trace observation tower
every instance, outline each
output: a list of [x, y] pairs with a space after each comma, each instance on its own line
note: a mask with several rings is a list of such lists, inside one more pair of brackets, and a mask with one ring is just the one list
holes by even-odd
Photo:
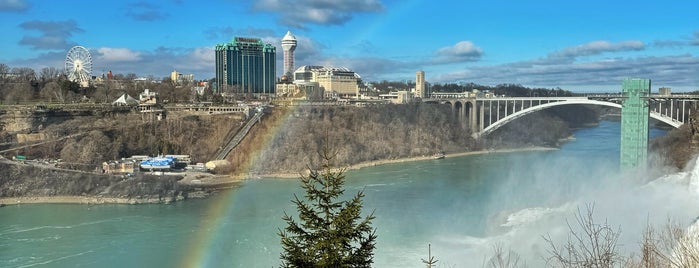
[[281, 41], [283, 52], [283, 60], [284, 60], [283, 64], [284, 68], [283, 71], [283, 75], [287, 75], [293, 81], [294, 61], [294, 52], [297, 45], [297, 41], [294, 35], [289, 31], [288, 31]]

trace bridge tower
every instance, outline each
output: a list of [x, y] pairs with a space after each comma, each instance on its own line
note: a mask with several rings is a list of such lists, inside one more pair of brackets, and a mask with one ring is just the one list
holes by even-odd
[[650, 112], [647, 98], [650, 94], [651, 81], [648, 79], [627, 79], [623, 80], [622, 91], [623, 98], [621, 113], [621, 135], [620, 164], [622, 168], [638, 167], [644, 165], [647, 157], [649, 129], [649, 118]]

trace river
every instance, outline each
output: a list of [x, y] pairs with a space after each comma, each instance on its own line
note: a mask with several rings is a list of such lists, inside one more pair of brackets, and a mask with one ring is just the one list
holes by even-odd
[[[697, 205], [686, 205], [699, 199], [695, 191], [680, 183], [664, 183], [649, 193], [643, 184], [648, 178], [638, 174], [622, 174], [619, 170], [619, 122], [602, 121], [598, 127], [576, 130], [574, 139], [562, 146], [560, 150], [486, 154], [380, 165], [347, 172], [346, 195], [350, 196], [361, 190], [365, 193], [363, 213], [374, 212], [378, 238], [374, 267], [424, 267], [420, 258], [427, 259], [428, 243], [442, 267], [480, 267], [495, 245], [515, 251], [532, 267], [538, 267], [547, 250], [541, 235], [550, 235], [556, 240], [564, 239], [567, 228], [565, 219], [573, 219], [574, 209], [595, 203], [595, 214], [623, 230], [620, 240], [622, 252], [635, 252], [645, 223], [664, 222], [668, 216], [685, 223], [695, 216]], [[31, 204], [0, 207], [0, 267], [263, 267], [278, 266], [280, 249], [278, 229], [285, 226], [281, 218], [283, 214], [297, 215], [291, 201], [294, 193], [303, 196], [297, 179], [252, 179], [239, 186], [206, 199], [192, 200], [166, 205], [123, 205]], [[653, 129], [650, 136], [662, 135], [665, 131]], [[689, 173], [677, 173], [668, 177], [687, 177]]]

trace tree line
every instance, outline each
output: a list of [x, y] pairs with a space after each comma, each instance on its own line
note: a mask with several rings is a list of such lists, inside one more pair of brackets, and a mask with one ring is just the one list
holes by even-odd
[[[513, 97], [567, 97], [575, 95], [571, 91], [562, 89], [558, 87], [554, 88], [531, 88], [516, 84], [510, 84], [506, 83], [493, 86], [482, 85], [474, 83], [428, 83], [427, 87], [430, 92], [459, 93], [475, 89], [483, 92], [487, 91], [497, 95], [503, 95]], [[371, 82], [370, 85], [379, 92], [387, 92], [399, 90], [408, 90], [415, 87], [415, 83], [411, 81], [390, 81], [384, 80], [379, 82]]]
[[159, 94], [162, 100], [171, 103], [198, 101], [223, 102], [222, 98], [214, 94], [210, 87], [206, 87], [202, 95], [193, 90], [196, 82], [175, 83], [170, 77], [165, 77], [159, 80], [151, 76], [142, 81], [136, 79], [137, 75], [133, 73], [122, 74], [118, 73], [109, 77], [105, 74], [98, 76], [88, 87], [81, 87], [79, 83], [69, 80], [62, 70], [52, 67], [45, 67], [38, 71], [28, 67], [16, 67], [12, 68], [6, 64], [0, 63], [0, 104], [17, 104], [43, 102], [56, 103], [73, 103], [77, 102], [110, 103], [125, 93], [136, 98], [144, 89], [148, 89]]

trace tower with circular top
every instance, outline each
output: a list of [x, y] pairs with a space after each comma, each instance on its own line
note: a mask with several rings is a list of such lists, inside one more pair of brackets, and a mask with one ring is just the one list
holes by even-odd
[[281, 41], [283, 52], [283, 59], [284, 71], [283, 75], [286, 75], [291, 80], [293, 80], [294, 62], [294, 52], [297, 45], [297, 41], [294, 35], [289, 31], [288, 31]]

